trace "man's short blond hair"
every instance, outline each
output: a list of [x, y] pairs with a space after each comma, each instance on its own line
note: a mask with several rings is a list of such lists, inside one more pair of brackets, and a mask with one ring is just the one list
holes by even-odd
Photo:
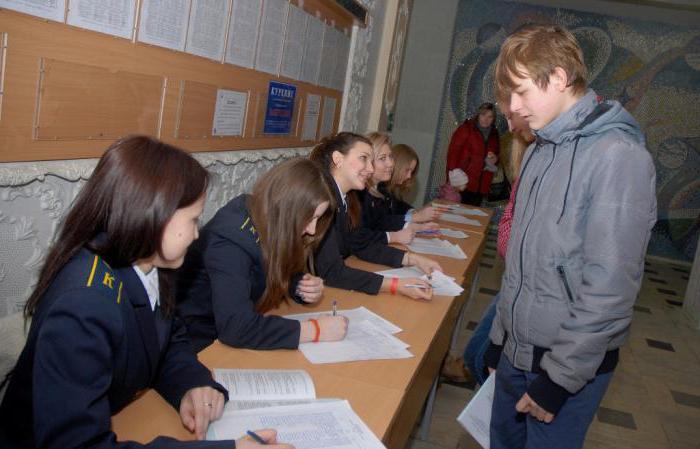
[[548, 85], [550, 76], [558, 66], [566, 72], [568, 85], [573, 88], [573, 94], [582, 94], [587, 87], [586, 69], [581, 48], [572, 33], [559, 25], [527, 25], [510, 35], [502, 45], [496, 64], [495, 73], [496, 89], [500, 95], [509, 94], [516, 86], [512, 78], [530, 78], [540, 89], [546, 89]]

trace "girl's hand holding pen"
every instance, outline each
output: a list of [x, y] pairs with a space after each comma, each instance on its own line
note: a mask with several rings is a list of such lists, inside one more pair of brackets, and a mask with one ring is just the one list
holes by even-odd
[[418, 278], [402, 278], [404, 279], [399, 279], [397, 291], [401, 294], [409, 297], [413, 299], [430, 300], [432, 299], [432, 286], [427, 282]]
[[[294, 449], [294, 446], [287, 444], [282, 444], [277, 442], [277, 432], [272, 429], [264, 429], [262, 430], [250, 431], [244, 436], [236, 440], [236, 449], [249, 449], [260, 448], [264, 446], [267, 448], [276, 449]], [[258, 439], [262, 440], [262, 443], [258, 441]]]

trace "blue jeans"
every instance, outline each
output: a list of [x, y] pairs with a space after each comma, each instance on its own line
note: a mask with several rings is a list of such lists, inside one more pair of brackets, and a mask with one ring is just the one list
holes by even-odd
[[611, 372], [598, 375], [578, 392], [569, 398], [551, 423], [546, 424], [529, 415], [519, 413], [515, 410], [515, 406], [537, 375], [527, 371], [523, 371], [513, 367], [504, 354], [500, 360], [496, 373], [494, 398], [490, 428], [490, 449], [577, 449], [582, 448], [587, 430], [607, 389], [613, 373]]
[[485, 365], [484, 356], [490, 342], [489, 335], [496, 312], [496, 308], [498, 295], [496, 295], [488, 306], [467, 345], [464, 351], [463, 358], [465, 364], [475, 379], [479, 384], [483, 384], [487, 377], [484, 373]]

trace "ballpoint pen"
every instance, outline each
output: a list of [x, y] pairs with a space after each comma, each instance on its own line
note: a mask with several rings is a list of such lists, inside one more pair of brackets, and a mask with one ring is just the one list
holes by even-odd
[[246, 434], [249, 436], [255, 441], [260, 444], [265, 445], [267, 445], [267, 442], [255, 432], [247, 429]]
[[337, 300], [333, 300], [332, 305], [332, 316], [336, 316], [337, 314]]

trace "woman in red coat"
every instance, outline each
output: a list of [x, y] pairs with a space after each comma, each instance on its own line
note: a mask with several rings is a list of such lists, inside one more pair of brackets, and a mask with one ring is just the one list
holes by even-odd
[[484, 103], [479, 106], [476, 115], [459, 126], [452, 136], [448, 150], [446, 172], [456, 168], [462, 169], [467, 175], [469, 179], [466, 189], [461, 193], [462, 203], [479, 206], [484, 195], [488, 194], [498, 158], [499, 150], [499, 136], [495, 126], [495, 108], [493, 103]]

